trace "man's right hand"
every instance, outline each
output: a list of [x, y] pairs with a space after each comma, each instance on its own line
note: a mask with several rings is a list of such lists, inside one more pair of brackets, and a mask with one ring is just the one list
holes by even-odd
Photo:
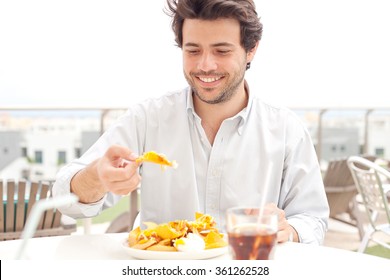
[[136, 189], [140, 182], [141, 178], [138, 172], [139, 164], [135, 162], [136, 156], [130, 149], [122, 146], [114, 145], [109, 148], [103, 156], [90, 164], [84, 169], [79, 172], [72, 178], [71, 185], [71, 191], [79, 196], [79, 201], [83, 203], [92, 203], [99, 200], [108, 192], [110, 192], [121, 195], [125, 195]]

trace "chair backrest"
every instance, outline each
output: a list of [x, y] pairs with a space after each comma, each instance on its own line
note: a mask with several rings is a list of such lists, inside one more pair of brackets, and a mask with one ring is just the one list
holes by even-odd
[[123, 213], [114, 219], [110, 224], [106, 231], [106, 233], [128, 232], [135, 227], [139, 225], [140, 197], [140, 188], [135, 189], [137, 190], [132, 191], [128, 197], [129, 199], [129, 211]]
[[327, 186], [347, 186], [352, 185], [354, 184], [353, 179], [350, 172], [348, 168], [347, 161], [346, 159], [341, 159], [343, 160], [338, 160], [330, 161], [327, 170], [323, 179], [324, 185]]
[[[335, 160], [329, 162], [328, 167], [323, 179], [326, 194], [329, 205], [330, 211], [330, 217], [337, 220], [350, 224], [350, 223], [354, 224], [354, 220], [358, 219], [352, 212], [351, 203], [357, 194], [358, 192], [347, 164], [347, 158], [343, 159]], [[373, 160], [371, 156], [370, 160]]]
[[[323, 179], [324, 184], [326, 187], [329, 186], [335, 187], [338, 186], [347, 186], [354, 185], [354, 181], [347, 163], [347, 158], [343, 158], [345, 159], [342, 159], [330, 161], [327, 170]], [[361, 157], [365, 159], [366, 159], [373, 162], [377, 159], [375, 156], [367, 155]]]
[[377, 228], [376, 217], [379, 213], [384, 213], [390, 223], [390, 215], [388, 197], [384, 190], [384, 184], [390, 180], [390, 172], [377, 164], [361, 157], [353, 156], [348, 159], [348, 165], [351, 171], [355, 183], [364, 204], [369, 221], [374, 228]]
[[[0, 240], [18, 239], [20, 238], [26, 222], [33, 206], [37, 200], [45, 199], [51, 195], [51, 186], [50, 182], [39, 182], [7, 180], [7, 181], [0, 180], [0, 192], [3, 197], [3, 204], [0, 208]], [[76, 231], [76, 226], [64, 227], [61, 223], [61, 213], [55, 209], [46, 210], [39, 223], [34, 237], [62, 235], [66, 235]]]

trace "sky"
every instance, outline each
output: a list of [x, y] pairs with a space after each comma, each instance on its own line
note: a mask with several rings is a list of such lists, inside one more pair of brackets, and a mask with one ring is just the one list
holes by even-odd
[[[0, 0], [0, 107], [24, 106], [39, 107], [55, 106], [76, 107], [127, 107], [146, 98], [160, 96], [170, 91], [179, 90], [187, 85], [182, 73], [181, 50], [176, 47], [170, 25], [170, 19], [163, 11], [165, 0], [142, 1], [118, 0]], [[255, 58], [246, 76], [253, 94], [272, 104], [296, 108], [321, 107], [354, 108], [365, 107], [390, 108], [390, 67], [390, 18], [388, 14], [390, 3], [386, 0], [255, 0], [258, 13], [264, 26], [263, 36]]]

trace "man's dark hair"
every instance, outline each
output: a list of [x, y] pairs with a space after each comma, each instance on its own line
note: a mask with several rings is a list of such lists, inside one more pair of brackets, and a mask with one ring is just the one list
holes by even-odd
[[213, 20], [221, 18], [230, 18], [237, 19], [240, 24], [240, 32], [241, 44], [245, 51], [247, 52], [254, 48], [257, 42], [260, 41], [263, 27], [255, 9], [255, 3], [251, 0], [167, 0], [166, 13], [172, 17], [172, 28], [174, 32], [177, 45], [182, 49], [183, 37], [182, 31], [184, 20], [188, 19]]

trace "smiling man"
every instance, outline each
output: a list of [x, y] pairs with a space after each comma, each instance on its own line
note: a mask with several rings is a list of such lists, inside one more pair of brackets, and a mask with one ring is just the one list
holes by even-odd
[[[279, 213], [278, 242], [291, 241], [319, 244], [323, 242], [329, 212], [319, 166], [310, 136], [301, 121], [289, 110], [268, 105], [249, 90], [249, 85], [244, 79], [257, 50], [263, 29], [252, 0], [167, 0], [167, 11], [172, 17], [172, 27], [176, 37], [176, 43], [183, 51], [183, 71], [190, 87], [183, 90], [164, 95], [160, 98], [147, 100], [130, 108], [82, 157], [69, 164], [59, 172], [54, 187], [55, 195], [65, 195], [73, 192], [79, 196], [80, 202], [61, 209], [62, 213], [75, 217], [89, 217], [97, 215], [104, 209], [113, 205], [124, 195], [141, 186], [141, 220], [159, 223], [182, 219], [192, 220], [196, 211], [212, 215], [223, 232], [225, 228], [226, 209], [237, 206], [259, 206], [265, 201]], [[178, 169], [168, 169], [163, 173], [158, 165], [136, 162], [137, 156], [151, 150], [159, 151], [180, 164]]]
[[238, 98], [242, 98], [246, 96], [243, 85], [246, 66], [253, 58], [257, 45], [247, 53], [240, 45], [240, 26], [238, 21], [234, 19], [220, 19], [212, 21], [196, 20], [189, 19], [184, 22], [183, 29], [183, 57], [185, 76], [196, 97], [202, 101], [211, 104], [216, 104], [230, 101], [231, 98], [238, 94]]
[[244, 79], [246, 68], [253, 58], [257, 47], [257, 43], [252, 49], [247, 51], [241, 46], [240, 37], [240, 24], [236, 19], [224, 18], [225, 19], [208, 20], [188, 19], [184, 21], [183, 28], [183, 55], [184, 73], [187, 81], [192, 89], [195, 110], [202, 120], [202, 125], [211, 144], [213, 144], [215, 136], [222, 122], [226, 119], [235, 115], [247, 106], [248, 101], [248, 97], [244, 87]]

